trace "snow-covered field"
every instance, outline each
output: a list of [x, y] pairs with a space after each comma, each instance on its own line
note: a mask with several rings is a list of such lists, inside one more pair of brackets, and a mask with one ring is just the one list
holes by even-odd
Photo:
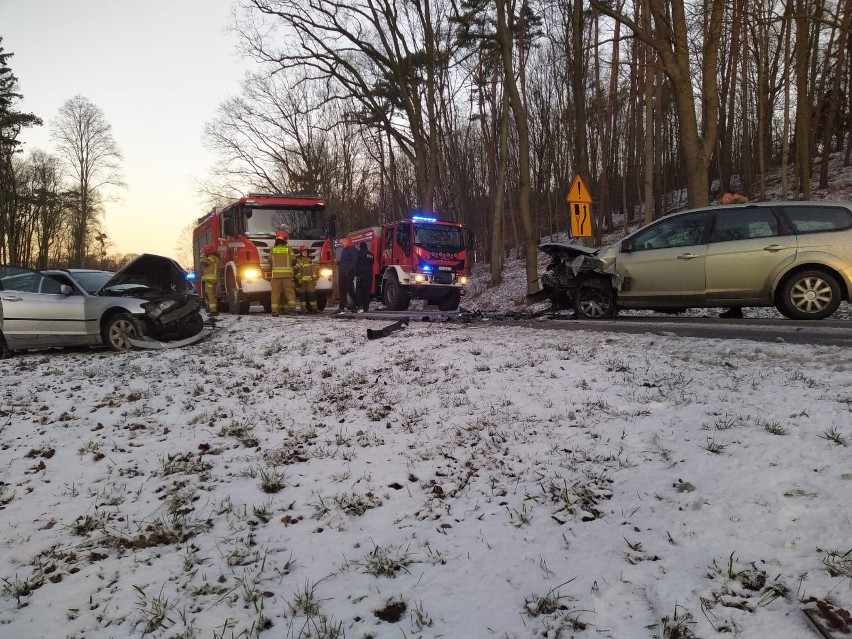
[[[30, 353], [0, 361], [0, 638], [428, 638], [462, 639], [556, 637], [637, 639], [730, 636], [758, 639], [816, 637], [801, 609], [821, 602], [852, 609], [852, 365], [847, 349], [563, 331], [416, 322], [382, 340], [367, 341], [366, 330], [387, 323], [367, 316], [283, 318], [252, 314], [212, 340], [183, 350], [112, 353], [98, 350]], [[476, 290], [462, 304], [479, 309], [524, 295], [512, 275], [499, 291]]]

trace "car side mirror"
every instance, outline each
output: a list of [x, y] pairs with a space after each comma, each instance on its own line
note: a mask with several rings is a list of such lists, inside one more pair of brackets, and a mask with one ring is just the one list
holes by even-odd
[[625, 253], [629, 253], [633, 251], [634, 245], [632, 239], [624, 239], [621, 244], [621, 252]]
[[70, 296], [73, 292], [73, 288], [69, 285], [65, 284], [61, 284], [63, 285], [60, 285], [60, 293], [65, 296]]

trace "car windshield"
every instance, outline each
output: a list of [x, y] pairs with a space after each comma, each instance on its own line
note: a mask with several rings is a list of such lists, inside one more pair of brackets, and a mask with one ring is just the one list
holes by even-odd
[[100, 290], [115, 273], [104, 271], [86, 271], [84, 272], [72, 272], [71, 275], [76, 282], [88, 293], [93, 294]]
[[464, 238], [461, 228], [449, 225], [429, 224], [417, 224], [414, 226], [415, 240], [415, 245], [428, 249], [437, 251], [454, 252], [458, 252], [464, 250], [465, 246]]
[[254, 208], [244, 208], [244, 228], [247, 236], [273, 236], [278, 229], [287, 231], [291, 239], [324, 239], [326, 234], [327, 216], [324, 210], [279, 208]]

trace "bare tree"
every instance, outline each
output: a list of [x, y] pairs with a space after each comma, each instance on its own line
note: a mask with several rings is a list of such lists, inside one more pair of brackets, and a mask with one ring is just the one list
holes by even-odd
[[[724, 0], [707, 0], [702, 7], [695, 8], [696, 15], [687, 16], [688, 4], [683, 0], [649, 0], [648, 4], [653, 20], [653, 27], [649, 30], [600, 0], [589, 0], [595, 8], [627, 26], [637, 37], [656, 50], [665, 73], [672, 86], [679, 121], [681, 140], [681, 159], [686, 169], [687, 193], [689, 206], [702, 206], [709, 202], [709, 177], [710, 158], [717, 139], [719, 104], [717, 65], [725, 4]], [[700, 24], [700, 34], [690, 33], [690, 23]], [[697, 58], [698, 78], [692, 62], [691, 58]], [[695, 85], [700, 86], [700, 94], [696, 96]], [[696, 104], [701, 105], [697, 115]]]
[[79, 196], [79, 208], [76, 212], [72, 230], [72, 241], [71, 264], [82, 267], [86, 256], [88, 235], [98, 211], [95, 201], [103, 201], [107, 187], [125, 187], [119, 170], [122, 155], [112, 135], [111, 125], [107, 121], [102, 110], [83, 96], [78, 95], [62, 104], [58, 116], [51, 122], [51, 136], [57, 145], [57, 151], [75, 183]]
[[63, 175], [60, 163], [57, 157], [35, 149], [29, 158], [31, 181], [29, 187], [30, 200], [33, 211], [34, 222], [32, 240], [36, 257], [35, 264], [37, 268], [43, 268], [49, 265], [52, 258], [58, 263], [58, 252], [62, 247], [63, 227], [67, 225], [70, 196], [63, 188]]
[[357, 105], [346, 117], [362, 125], [383, 131], [411, 161], [416, 173], [420, 209], [432, 211], [438, 177], [437, 92], [436, 74], [451, 58], [450, 52], [439, 49], [439, 43], [445, 42], [443, 26], [445, 19], [439, 0], [352, 0], [346, 3], [329, 0], [246, 0], [247, 7], [256, 15], [271, 19], [273, 26], [284, 27], [284, 37], [280, 46], [272, 38], [268, 29], [256, 24], [261, 21], [253, 17], [238, 26], [252, 56], [280, 71], [286, 71], [300, 80], [326, 83], [331, 91], [329, 98]]
[[[41, 119], [30, 113], [23, 113], [15, 109], [15, 104], [23, 97], [17, 91], [17, 80], [8, 65], [8, 61], [14, 54], [5, 52], [0, 45], [0, 262], [10, 261], [10, 242], [15, 242], [16, 224], [15, 220], [19, 205], [16, 186], [17, 182], [13, 161], [13, 157], [18, 151], [21, 143], [17, 138], [22, 128], [41, 125]], [[16, 255], [19, 247], [14, 247]]]

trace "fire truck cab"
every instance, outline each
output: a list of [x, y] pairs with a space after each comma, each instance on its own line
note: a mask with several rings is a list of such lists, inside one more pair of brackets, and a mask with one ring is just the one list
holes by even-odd
[[456, 310], [472, 270], [473, 234], [461, 224], [439, 221], [435, 217], [416, 215], [408, 219], [355, 231], [345, 236], [355, 244], [366, 242], [375, 258], [371, 292], [373, 297], [380, 300], [388, 310], [406, 310], [412, 299], [422, 299], [444, 311]]
[[243, 314], [248, 312], [253, 302], [259, 302], [268, 313], [271, 303], [269, 252], [275, 241], [275, 233], [280, 229], [289, 233], [288, 245], [295, 250], [306, 246], [314, 262], [317, 276], [316, 291], [318, 310], [324, 310], [333, 288], [333, 253], [334, 217], [328, 220], [324, 201], [315, 195], [250, 194], [226, 206], [198, 219], [193, 234], [193, 247], [195, 278], [202, 298], [200, 257], [204, 246], [210, 244], [216, 247], [219, 259], [217, 298], [222, 310]]

